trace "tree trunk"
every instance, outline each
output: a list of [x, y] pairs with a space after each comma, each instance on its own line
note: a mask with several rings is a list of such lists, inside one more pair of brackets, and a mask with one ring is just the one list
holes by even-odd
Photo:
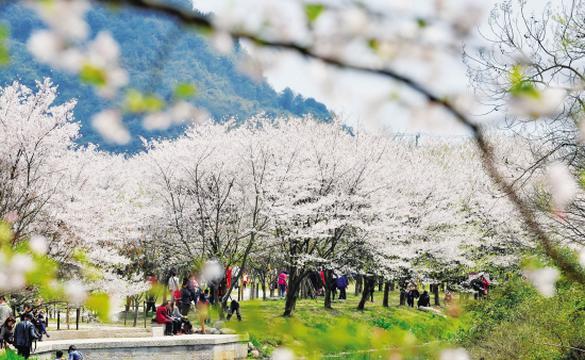
[[383, 288], [384, 281], [383, 277], [379, 277], [378, 282], [378, 291], [381, 292]]
[[439, 293], [439, 284], [433, 284], [432, 287], [432, 291], [434, 295], [434, 302], [435, 306], [440, 306]]
[[328, 309], [332, 309], [332, 300], [331, 293], [333, 279], [332, 276], [332, 271], [330, 270], [325, 270], [325, 278], [326, 282], [325, 287], [325, 292], [324, 307]]
[[[215, 285], [212, 289], [214, 296], [214, 306], [216, 307], [218, 311], [218, 315], [220, 320], [224, 320], [225, 316], [223, 309], [224, 309], [225, 305], [223, 301], [219, 296], [219, 287], [222, 285], [221, 284]], [[227, 304], [227, 299], [226, 302]]]
[[266, 293], [266, 277], [265, 275], [262, 279], [262, 299], [264, 302], [267, 298]]
[[[247, 259], [254, 243], [255, 243], [255, 233], [250, 234], [250, 240], [245, 250], [244, 254], [238, 274], [234, 280], [233, 278], [229, 288], [227, 288], [225, 293], [221, 300], [221, 308], [227, 308], [227, 303], [233, 289], [238, 282], [239, 282], [247, 264]], [[243, 297], [243, 289], [242, 292], [242, 299]]]
[[356, 277], [355, 292], [355, 296], [358, 296], [362, 290], [362, 280], [363, 280], [361, 275], [357, 275]]
[[400, 306], [404, 306], [406, 303], [406, 293], [404, 289], [401, 289], [400, 292]]
[[133, 327], [135, 327], [137, 326], [137, 322], [139, 307], [139, 302], [138, 298], [134, 298], [134, 314], [133, 323]]
[[291, 317], [295, 308], [300, 288], [300, 284], [304, 276], [303, 274], [299, 273], [298, 269], [294, 268], [290, 268], [288, 286], [285, 299], [285, 309], [283, 315], [285, 317]]
[[383, 307], [389, 307], [389, 297], [390, 283], [388, 280], [384, 285], [383, 305]]
[[[130, 308], [130, 297], [127, 297], [126, 300], [126, 302], [124, 314], [124, 325], [128, 324], [127, 323], [128, 315]], [[166, 301], [165, 302], [166, 304]]]
[[395, 289], [395, 283], [396, 282], [392, 281], [390, 283], [390, 291], [394, 291]]
[[358, 310], [363, 311], [365, 308], [365, 304], [368, 298], [372, 293], [374, 289], [375, 284], [375, 280], [373, 276], [371, 277], [365, 277], [364, 282], [364, 284], [361, 298], [357, 308]]

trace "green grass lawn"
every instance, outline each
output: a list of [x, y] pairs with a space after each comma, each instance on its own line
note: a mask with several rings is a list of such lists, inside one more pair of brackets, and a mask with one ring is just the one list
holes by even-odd
[[264, 355], [268, 355], [274, 348], [282, 345], [293, 349], [296, 354], [311, 358], [375, 359], [388, 357], [392, 352], [398, 352], [406, 359], [421, 359], [436, 358], [440, 349], [451, 345], [455, 341], [461, 329], [465, 327], [465, 321], [460, 318], [446, 317], [403, 306], [399, 308], [396, 292], [392, 293], [389, 309], [381, 306], [382, 294], [377, 292], [374, 303], [368, 302], [365, 311], [361, 312], [356, 309], [359, 298], [348, 293], [348, 301], [335, 301], [331, 310], [323, 308], [323, 297], [313, 300], [299, 300], [292, 318], [288, 319], [281, 317], [284, 307], [284, 300], [258, 300], [241, 302], [241, 309], [244, 320], [240, 323], [230, 322], [229, 326], [249, 334], [250, 340]]
[[[348, 301], [334, 301], [332, 309], [324, 309], [323, 298], [299, 300], [292, 318], [283, 318], [284, 300], [257, 300], [241, 302], [242, 323], [234, 319], [224, 325], [246, 335], [265, 358], [276, 348], [282, 346], [292, 349], [296, 355], [309, 359], [327, 358], [348, 359], [388, 359], [393, 353], [400, 354], [402, 359], [437, 359], [441, 349], [448, 347], [456, 347], [461, 333], [469, 329], [467, 316], [459, 317], [442, 316], [399, 305], [397, 292], [391, 292], [390, 307], [386, 308], [382, 306], [382, 292], [375, 292], [375, 303], [367, 302], [365, 311], [356, 310], [359, 298], [348, 291]], [[213, 326], [218, 317], [217, 313], [211, 312]], [[138, 327], [143, 326], [143, 316], [139, 313]], [[123, 318], [111, 325], [123, 325]], [[193, 312], [190, 313], [193, 323], [197, 327]], [[128, 318], [128, 326], [132, 325], [132, 320]], [[7, 358], [0, 356], [2, 360]]]

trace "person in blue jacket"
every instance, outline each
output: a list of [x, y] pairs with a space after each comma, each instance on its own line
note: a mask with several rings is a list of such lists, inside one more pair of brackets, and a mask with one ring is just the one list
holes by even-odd
[[38, 336], [35, 327], [32, 322], [32, 313], [28, 312], [22, 315], [22, 320], [16, 326], [14, 333], [14, 344], [19, 354], [27, 360], [30, 356], [33, 342], [38, 339]]
[[336, 280], [336, 287], [340, 290], [339, 299], [340, 300], [346, 300], [346, 289], [349, 284], [349, 283], [348, 279], [346, 275], [340, 275]]

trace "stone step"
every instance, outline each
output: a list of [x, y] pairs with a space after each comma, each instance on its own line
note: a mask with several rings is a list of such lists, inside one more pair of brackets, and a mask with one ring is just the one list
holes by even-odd
[[248, 351], [248, 336], [228, 335], [183, 335], [179, 336], [132, 338], [123, 338], [117, 337], [98, 339], [85, 339], [50, 341], [39, 343], [35, 352], [34, 356], [40, 360], [52, 360], [57, 349], [65, 352], [70, 345], [74, 345], [84, 354], [84, 359], [91, 360], [103, 360], [107, 359], [126, 360], [152, 360], [156, 359], [173, 360], [215, 360], [219, 359], [232, 360], [241, 360], [246, 359]]
[[54, 341], [61, 340], [80, 339], [105, 338], [134, 338], [152, 336], [151, 328], [121, 328], [117, 329], [83, 328], [79, 330], [49, 330], [50, 338], [44, 338], [45, 341]]

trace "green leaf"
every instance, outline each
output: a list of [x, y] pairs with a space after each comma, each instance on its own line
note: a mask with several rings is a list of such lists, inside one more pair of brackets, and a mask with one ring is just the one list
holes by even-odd
[[109, 317], [110, 303], [108, 294], [102, 292], [98, 292], [90, 295], [85, 302], [85, 306], [90, 309], [96, 312], [98, 318], [102, 321], [107, 321]]
[[420, 17], [416, 19], [417, 24], [419, 28], [424, 28], [428, 26], [428, 23], [426, 19]]
[[368, 45], [372, 50], [377, 51], [378, 51], [380, 47], [380, 43], [378, 39], [373, 38], [368, 41]]
[[155, 112], [162, 109], [165, 105], [165, 101], [156, 96], [151, 94], [145, 95], [139, 91], [135, 89], [130, 89], [126, 94], [125, 104], [126, 110], [133, 113]]
[[165, 101], [154, 95], [148, 95], [144, 97], [144, 111], [147, 112], [155, 112], [161, 110], [165, 105]]
[[197, 91], [197, 87], [193, 84], [187, 83], [180, 83], [175, 87], [174, 96], [175, 98], [180, 99], [186, 99], [191, 98], [195, 96]]
[[311, 23], [315, 22], [322, 13], [324, 11], [325, 7], [323, 4], [315, 3], [311, 4], [306, 4], [305, 7], [305, 12], [308, 19], [310, 23]]
[[528, 256], [521, 259], [520, 264], [521, 268], [526, 269], [533, 270], [542, 268], [546, 266], [546, 263], [540, 258], [536, 256]]
[[570, 47], [573, 43], [573, 42], [568, 36], [564, 35], [561, 40], [561, 44], [564, 49], [566, 49]]
[[9, 29], [6, 25], [0, 24], [0, 66], [9, 64], [10, 59], [8, 45], [9, 33], [10, 35]]
[[581, 187], [581, 188], [585, 189], [585, 170], [582, 170], [579, 174], [579, 184]]
[[538, 98], [542, 95], [540, 93], [532, 81], [526, 78], [523, 69], [521, 65], [514, 65], [511, 70], [509, 76], [510, 83], [510, 87], [507, 91], [513, 96], [526, 96]]
[[106, 85], [107, 77], [105, 72], [103, 69], [93, 66], [89, 64], [85, 64], [82, 68], [80, 74], [80, 78], [82, 82], [96, 86], [100, 87]]
[[12, 233], [10, 224], [2, 220], [0, 220], [0, 247], [2, 247], [2, 245], [7, 244], [9, 243], [12, 237]]

